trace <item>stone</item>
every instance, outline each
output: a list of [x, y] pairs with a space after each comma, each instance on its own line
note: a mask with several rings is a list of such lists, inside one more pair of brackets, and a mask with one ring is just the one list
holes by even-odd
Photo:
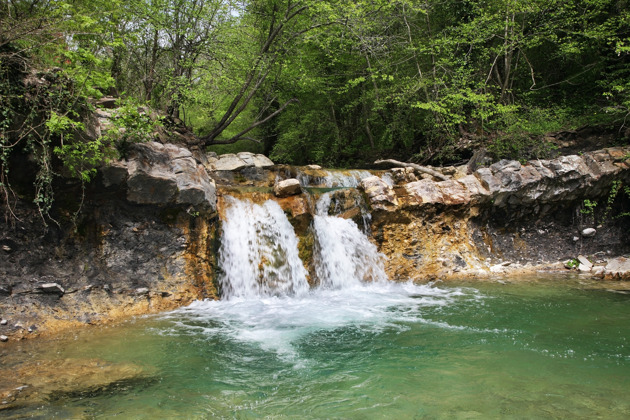
[[373, 176], [362, 179], [359, 186], [366, 194], [372, 209], [390, 211], [395, 209], [398, 205], [398, 201], [396, 195], [393, 190], [384, 180], [377, 176]]
[[469, 203], [471, 200], [471, 196], [470, 191], [465, 188], [463, 184], [455, 180], [449, 180], [445, 181], [441, 181], [435, 184], [440, 189], [442, 196], [442, 200], [445, 204], [450, 205], [460, 205]]
[[100, 168], [100, 172], [102, 176], [102, 181], [103, 185], [107, 188], [108, 187], [120, 185], [127, 179], [128, 175], [128, 170], [126, 162], [120, 161], [113, 161]]
[[626, 280], [630, 279], [630, 259], [625, 257], [619, 257], [608, 261], [604, 269], [603, 275], [605, 279], [612, 280]]
[[280, 181], [275, 184], [273, 190], [275, 196], [280, 197], [288, 197], [288, 196], [301, 194], [302, 191], [300, 183], [297, 179], [293, 178], [281, 181]]
[[581, 265], [583, 265], [589, 268], [589, 271], [593, 266], [593, 265], [585, 256], [581, 255], [580, 254], [577, 258]]
[[494, 177], [490, 168], [481, 168], [474, 172], [475, 177], [478, 179], [485, 190], [489, 191], [490, 194], [494, 194], [498, 192], [501, 188], [501, 184], [499, 180]]
[[142, 204], [167, 204], [174, 203], [191, 205], [212, 211], [216, 211], [216, 185], [209, 177], [203, 166], [197, 163], [189, 150], [172, 144], [165, 145], [155, 142], [149, 142], [136, 145], [127, 165], [128, 174], [127, 185], [127, 199], [131, 202]]
[[592, 237], [596, 235], [596, 229], [592, 228], [586, 228], [581, 231], [581, 235], [584, 237]]
[[583, 272], [590, 272], [592, 268], [592, 265], [587, 265], [580, 263], [578, 266], [578, 271]]
[[319, 165], [311, 164], [306, 166], [308, 167], [307, 168], [315, 170], [320, 170], [323, 168]]
[[253, 157], [254, 166], [258, 168], [266, 168], [270, 167], [275, 166], [275, 163], [270, 159], [266, 156], [261, 154], [255, 154]]
[[242, 169], [249, 166], [253, 166], [253, 164], [249, 165], [235, 154], [224, 154], [219, 156], [217, 161], [211, 164], [214, 170], [219, 171], [234, 171]]
[[[417, 204], [430, 204], [443, 203], [444, 201], [442, 190], [435, 181], [424, 179], [419, 181], [410, 183], [405, 185], [405, 188], [409, 196], [414, 198]], [[452, 182], [450, 181], [442, 181], [445, 182]]]
[[5, 335], [0, 335], [0, 342], [6, 342], [8, 341], [8, 337]]
[[96, 106], [99, 107], [109, 109], [113, 109], [117, 108], [117, 98], [106, 96], [96, 100]]
[[65, 291], [63, 287], [57, 283], [42, 283], [44, 284], [37, 285], [35, 289], [35, 293], [54, 294], [62, 295], [66, 292]]
[[598, 266], [594, 266], [591, 270], [591, 272], [594, 276], [601, 277], [604, 275], [605, 270], [605, 266], [599, 265]]
[[241, 152], [236, 154], [236, 156], [244, 162], [247, 166], [248, 167], [255, 166], [254, 159], [254, 153], [248, 152]]
[[0, 325], [4, 325], [3, 326], [8, 324], [8, 321], [5, 319], [3, 319], [0, 321]]
[[141, 287], [143, 288], [139, 288], [135, 289], [134, 294], [138, 296], [148, 295], [149, 291], [149, 289], [145, 287]]

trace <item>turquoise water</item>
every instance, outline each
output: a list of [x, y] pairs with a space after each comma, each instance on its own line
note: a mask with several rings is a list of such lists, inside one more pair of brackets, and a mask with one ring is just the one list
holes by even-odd
[[151, 372], [150, 380], [89, 395], [63, 395], [32, 406], [0, 412], [0, 416], [55, 418], [342, 418], [361, 419], [384, 418], [468, 419], [505, 418], [585, 418], [624, 419], [630, 417], [630, 296], [590, 287], [594, 285], [573, 279], [539, 279], [515, 283], [484, 282], [464, 284], [440, 283], [425, 286], [393, 284], [362, 286], [340, 291], [315, 291], [300, 299], [272, 298], [195, 303], [190, 307], [162, 315], [136, 319], [113, 328], [91, 329], [64, 340], [25, 344], [23, 352], [30, 358], [96, 358], [138, 364]]

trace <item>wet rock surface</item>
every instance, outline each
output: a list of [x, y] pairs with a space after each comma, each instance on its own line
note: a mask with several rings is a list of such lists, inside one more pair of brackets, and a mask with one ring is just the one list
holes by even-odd
[[43, 360], [0, 369], [0, 411], [9, 414], [11, 410], [22, 406], [40, 404], [51, 400], [69, 397], [74, 398], [101, 393], [114, 393], [118, 390], [122, 393], [130, 385], [138, 383], [151, 383], [151, 371], [136, 365], [127, 363], [114, 363], [96, 359], [62, 359], [60, 360]]

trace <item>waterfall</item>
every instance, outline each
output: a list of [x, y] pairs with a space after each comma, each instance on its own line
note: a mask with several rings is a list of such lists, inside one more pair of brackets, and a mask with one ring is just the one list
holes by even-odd
[[[221, 247], [219, 253], [219, 263], [223, 272], [219, 279], [224, 299], [241, 297], [248, 298], [270, 296], [300, 296], [308, 292], [307, 272], [299, 256], [297, 235], [278, 203], [270, 200], [261, 205], [227, 196], [225, 200], [227, 206], [223, 218]], [[318, 280], [320, 289], [342, 289], [368, 282], [380, 283], [387, 279], [384, 269], [384, 257], [352, 220], [328, 215], [331, 199], [330, 192], [322, 196], [317, 203], [312, 228], [315, 240], [313, 256], [314, 273]]]
[[374, 282], [381, 282], [387, 279], [384, 269], [384, 256], [378, 251], [376, 246], [369, 241], [367, 237], [352, 220], [327, 215], [331, 200], [330, 193], [326, 193], [319, 199], [313, 223], [314, 234], [316, 239], [316, 246], [314, 258], [315, 271], [321, 287], [326, 288], [340, 289], [369, 281]]
[[238, 200], [232, 197], [226, 197], [225, 201], [228, 206], [225, 212], [222, 227], [222, 241], [219, 253], [219, 263], [223, 271], [219, 280], [224, 298], [239, 297], [299, 295], [307, 292], [309, 287], [306, 278], [307, 273], [298, 254], [298, 240], [292, 227], [279, 205], [275, 202], [267, 201], [262, 206], [245, 200]]
[[310, 173], [302, 171], [298, 172], [296, 177], [304, 187], [313, 187], [336, 188], [349, 187], [356, 188], [360, 183], [362, 179], [372, 176], [371, 172], [364, 170], [350, 170], [346, 171], [320, 170], [314, 173]]

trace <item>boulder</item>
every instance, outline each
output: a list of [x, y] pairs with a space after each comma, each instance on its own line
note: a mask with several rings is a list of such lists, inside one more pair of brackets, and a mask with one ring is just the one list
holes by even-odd
[[609, 261], [606, 265], [603, 273], [604, 279], [611, 280], [630, 280], [630, 259], [625, 257], [619, 257]]
[[[410, 183], [405, 185], [405, 188], [408, 195], [412, 200], [409, 202], [414, 202], [419, 205], [424, 204], [431, 204], [442, 203], [444, 202], [443, 191], [438, 185], [438, 183], [428, 179], [424, 179], [419, 181]], [[450, 181], [442, 181], [445, 182], [452, 182]]]
[[589, 271], [593, 266], [593, 265], [585, 256], [581, 255], [580, 254], [577, 258], [581, 266], [582, 265], [589, 268]]
[[249, 166], [254, 166], [249, 164], [234, 154], [224, 154], [219, 156], [219, 157], [215, 162], [211, 162], [212, 169], [218, 171], [234, 171], [242, 169]]
[[275, 196], [280, 197], [286, 197], [301, 194], [302, 191], [300, 183], [296, 178], [292, 178], [286, 180], [280, 181], [275, 184], [273, 190]]
[[597, 232], [596, 229], [592, 228], [586, 228], [581, 231], [581, 235], [584, 237], [591, 237], [595, 236]]
[[251, 167], [262, 168], [268, 168], [275, 165], [269, 158], [261, 154], [256, 154], [249, 152], [241, 152], [237, 154], [223, 154], [218, 156], [207, 154], [207, 169], [213, 171], [238, 171], [242, 169]]
[[384, 210], [389, 211], [394, 210], [399, 205], [396, 195], [391, 187], [383, 180], [377, 176], [370, 176], [372, 177], [367, 177], [361, 180], [360, 187], [367, 195], [371, 207], [375, 210]]
[[[216, 211], [216, 187], [203, 167], [196, 162], [189, 150], [172, 144], [165, 145], [155, 142], [136, 144], [126, 166], [128, 174], [127, 181], [127, 199], [131, 202], [142, 204], [164, 204], [175, 203], [185, 205], [189, 204], [202, 209]], [[110, 172], [118, 173], [111, 168]]]
[[127, 163], [123, 161], [113, 161], [99, 169], [102, 176], [102, 182], [105, 187], [117, 186], [123, 184], [127, 180], [128, 174], [128, 170]]

